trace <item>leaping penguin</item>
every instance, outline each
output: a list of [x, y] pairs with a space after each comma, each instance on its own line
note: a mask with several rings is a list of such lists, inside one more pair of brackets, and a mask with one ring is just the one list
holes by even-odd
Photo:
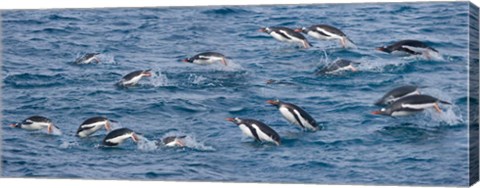
[[237, 124], [244, 134], [255, 139], [256, 141], [265, 142], [269, 142], [273, 143], [277, 145], [280, 145], [281, 141], [280, 142], [280, 137], [277, 132], [276, 132], [271, 128], [265, 124], [259, 121], [251, 119], [243, 119], [236, 117], [234, 118], [227, 118], [226, 120], [234, 123]]
[[216, 62], [220, 62], [226, 66], [227, 66], [227, 63], [226, 58], [223, 54], [215, 52], [202, 52], [204, 53], [200, 53], [190, 58], [187, 58], [181, 61], [185, 62], [202, 65], [205, 64], [211, 64]]
[[186, 145], [186, 140], [185, 142], [186, 135], [183, 135], [179, 136], [169, 136], [162, 139], [161, 142], [162, 142], [164, 146], [169, 147], [185, 147]]
[[135, 132], [130, 129], [126, 128], [121, 128], [112, 131], [106, 135], [106, 136], [103, 140], [102, 144], [106, 146], [117, 146], [122, 143], [126, 140], [130, 138], [135, 142], [137, 142], [140, 140], [139, 139]]
[[77, 64], [87, 64], [94, 63], [98, 63], [101, 61], [96, 57], [101, 53], [86, 53], [86, 54], [76, 59], [75, 62]]
[[53, 128], [59, 129], [58, 127], [54, 125], [52, 121], [48, 118], [41, 116], [31, 116], [19, 123], [11, 124], [10, 125], [11, 127], [24, 129], [30, 131], [34, 131], [38, 130], [47, 129], [48, 133], [53, 133]]
[[283, 102], [277, 99], [278, 100], [268, 100], [267, 103], [276, 106], [284, 118], [289, 122], [298, 126], [304, 130], [316, 131], [320, 128], [315, 119], [310, 116], [306, 111], [299, 107], [293, 104], [289, 103]]
[[283, 27], [264, 27], [266, 28], [262, 28], [258, 31], [262, 32], [267, 33], [279, 41], [290, 43], [294, 43], [303, 46], [303, 48], [308, 48], [312, 46], [304, 36], [300, 33], [298, 33], [293, 30], [289, 28]]
[[387, 107], [381, 109], [377, 111], [371, 113], [376, 115], [397, 116], [404, 116], [414, 114], [414, 113], [423, 111], [425, 109], [433, 107], [436, 111], [440, 113], [442, 112], [437, 103], [441, 103], [450, 105], [451, 103], [437, 99], [437, 98], [427, 95], [411, 95], [400, 99], [396, 101]]
[[84, 121], [79, 127], [77, 131], [76, 136], [81, 137], [81, 138], [86, 137], [94, 133], [100, 129], [100, 128], [104, 127], [108, 133], [111, 129], [111, 124], [110, 120], [104, 117], [93, 117]]
[[344, 33], [339, 29], [335, 27], [328, 25], [322, 24], [318, 24], [320, 25], [313, 25], [309, 27], [304, 27], [295, 29], [295, 32], [302, 32], [317, 39], [322, 40], [339, 40], [340, 43], [343, 48], [351, 47], [355, 48], [356, 46], [353, 42], [353, 41], [348, 38], [345, 33]]
[[344, 59], [339, 59], [334, 62], [326, 66], [315, 73], [316, 75], [327, 74], [332, 74], [340, 72], [349, 70], [350, 71], [355, 72], [358, 70], [355, 66], [361, 63], [357, 62], [355, 62], [350, 60]]
[[126, 75], [118, 82], [117, 83], [118, 86], [124, 87], [128, 87], [136, 85], [143, 77], [148, 77], [152, 76], [152, 75], [150, 71], [152, 70], [150, 69], [146, 70], [138, 70], [130, 73]]
[[431, 58], [433, 54], [438, 54], [438, 51], [435, 49], [420, 41], [416, 40], [402, 40], [390, 45], [376, 48], [377, 50], [388, 53], [396, 55], [423, 55], [427, 58], [429, 59]]
[[380, 106], [389, 105], [402, 98], [407, 96], [414, 95], [419, 95], [420, 93], [417, 86], [409, 85], [404, 85], [406, 86], [402, 86], [395, 88], [388, 92], [381, 98], [375, 102], [375, 106], [376, 105]]

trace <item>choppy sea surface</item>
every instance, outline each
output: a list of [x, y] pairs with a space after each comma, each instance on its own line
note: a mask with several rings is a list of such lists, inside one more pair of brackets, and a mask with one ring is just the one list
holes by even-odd
[[[468, 36], [468, 2], [448, 3], [338, 4], [259, 6], [80, 9], [36, 10], [9, 10], [1, 12], [2, 28], [2, 155], [2, 175], [8, 177], [29, 177], [151, 180], [308, 183], [325, 184], [447, 185], [468, 186], [468, 128], [467, 124]], [[430, 110], [412, 116], [395, 118], [373, 115], [369, 112], [379, 109], [372, 103], [394, 87], [407, 84], [419, 85], [421, 92], [453, 103], [441, 106], [443, 114]], [[257, 29], [267, 26], [284, 26], [293, 28], [321, 23], [333, 25], [341, 29], [357, 44], [358, 49], [343, 49], [334, 41], [321, 41], [307, 37], [315, 47], [304, 49], [279, 42]], [[79, 125], [87, 118], [100, 115], [115, 120], [114, 127], [128, 127], [145, 138], [137, 144], [129, 141], [116, 148], [101, 147], [100, 143], [106, 133], [103, 129], [85, 140], [74, 136]], [[303, 107], [325, 128], [321, 131], [305, 132], [286, 122], [276, 108], [265, 103], [268, 99], [280, 99]], [[257, 143], [242, 135], [241, 130], [224, 118], [241, 117], [261, 120], [277, 131], [283, 140], [280, 146]], [[423, 40], [441, 53], [442, 59], [430, 60], [419, 57], [400, 57], [378, 52], [373, 49], [404, 39]], [[33, 115], [48, 116], [61, 130], [51, 136], [43, 131], [31, 132], [6, 126]], [[339, 58], [349, 59], [361, 62], [357, 72], [346, 72], [334, 75], [314, 75], [315, 70]], [[183, 63], [183, 59], [205, 51], [218, 51], [228, 56], [229, 66], [214, 64], [205, 66]], [[113, 86], [125, 74], [139, 69], [152, 69], [153, 77], [141, 79], [138, 86], [126, 90]], [[153, 142], [167, 135], [188, 135], [188, 148], [157, 148]], [[100, 52], [100, 64], [74, 65], [75, 59], [88, 52]]]

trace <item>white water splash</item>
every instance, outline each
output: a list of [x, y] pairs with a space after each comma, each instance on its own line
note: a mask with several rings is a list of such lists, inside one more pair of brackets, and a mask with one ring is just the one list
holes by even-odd
[[149, 80], [149, 84], [153, 85], [155, 87], [160, 87], [173, 85], [171, 83], [166, 75], [159, 71], [152, 71], [153, 74], [152, 75]]
[[158, 147], [155, 141], [151, 141], [145, 137], [141, 136], [142, 135], [137, 135], [138, 139], [139, 139], [137, 143], [137, 148], [142, 151], [152, 151], [158, 149]]
[[189, 81], [193, 84], [201, 84], [203, 83], [208, 79], [204, 77], [200, 75], [201, 76], [198, 76], [194, 74], [190, 74], [188, 78]]
[[[187, 136], [181, 140], [184, 142], [184, 148], [189, 148], [201, 151], [215, 151], [215, 148], [211, 147], [213, 146], [208, 146], [203, 143], [196, 140], [195, 137], [189, 135], [185, 135]], [[175, 133], [171, 132], [173, 133], [169, 133], [165, 134], [159, 142], [165, 138], [171, 136], [179, 136], [184, 135], [186, 134]]]
[[74, 141], [62, 141], [62, 142], [59, 146], [59, 148], [63, 149], [67, 149], [77, 146], [79, 146], [78, 142]]
[[427, 110], [426, 112], [431, 119], [432, 117], [432, 121], [434, 121], [443, 122], [449, 125], [455, 125], [463, 123], [463, 117], [459, 114], [457, 115], [454, 110], [454, 107], [450, 105], [442, 105], [444, 106], [441, 113], [438, 112], [434, 110]]

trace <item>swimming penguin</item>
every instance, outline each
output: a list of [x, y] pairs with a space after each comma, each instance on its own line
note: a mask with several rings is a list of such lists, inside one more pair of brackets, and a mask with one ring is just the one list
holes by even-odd
[[234, 123], [237, 124], [244, 134], [255, 139], [256, 141], [265, 142], [269, 142], [273, 143], [277, 145], [281, 145], [279, 144], [281, 143], [279, 134], [265, 124], [259, 121], [251, 119], [243, 119], [237, 117], [233, 118], [227, 118], [226, 120]]
[[429, 58], [434, 54], [438, 54], [438, 51], [435, 49], [420, 41], [416, 40], [402, 40], [390, 45], [376, 48], [377, 50], [388, 53], [396, 55], [423, 55], [428, 58]]
[[343, 71], [349, 70], [353, 72], [357, 72], [357, 68], [355, 68], [355, 65], [361, 64], [358, 62], [354, 62], [350, 60], [344, 59], [340, 59], [326, 66], [315, 73], [316, 75], [325, 74], [331, 74]]
[[100, 54], [101, 53], [86, 53], [86, 54], [76, 59], [75, 62], [77, 64], [86, 64], [95, 63], [99, 63], [100, 61], [96, 56]]
[[185, 141], [186, 135], [182, 135], [180, 136], [170, 136], [163, 138], [161, 142], [162, 142], [164, 146], [169, 147], [185, 147], [186, 145]]
[[258, 31], [270, 34], [271, 36], [279, 41], [285, 42], [298, 44], [302, 46], [304, 47], [302, 48], [308, 48], [312, 46], [308, 41], [302, 34], [298, 33], [293, 30], [289, 28], [283, 27], [264, 27], [266, 28], [262, 28]]
[[131, 138], [134, 142], [138, 142], [139, 141], [138, 137], [135, 132], [134, 133], [131, 129], [125, 128], [121, 128], [112, 131], [106, 135], [106, 136], [103, 140], [103, 145], [108, 146], [116, 146], [122, 143], [127, 139]]
[[150, 71], [152, 70], [150, 69], [146, 70], [138, 70], [130, 73], [126, 75], [118, 82], [117, 83], [118, 86], [127, 87], [133, 86], [137, 84], [143, 76], [144, 77], [149, 77], [152, 75]]
[[86, 137], [94, 133], [100, 129], [100, 128], [104, 127], [108, 133], [111, 129], [111, 124], [110, 120], [104, 117], [93, 117], [84, 121], [79, 127], [77, 131], [76, 136], [81, 137]]
[[320, 128], [316, 121], [305, 111], [301, 108], [293, 104], [289, 103], [283, 102], [277, 99], [278, 100], [269, 100], [266, 102], [277, 107], [284, 118], [289, 122], [298, 126], [304, 130], [316, 131]]
[[411, 95], [400, 99], [396, 101], [387, 107], [380, 110], [371, 113], [376, 115], [397, 116], [404, 116], [413, 114], [417, 112], [420, 112], [428, 108], [434, 107], [436, 111], [440, 113], [442, 112], [437, 103], [449, 104], [450, 105], [451, 103], [437, 99], [437, 98], [427, 95]]
[[204, 64], [211, 64], [219, 61], [220, 62], [226, 66], [227, 66], [226, 57], [222, 54], [215, 52], [203, 52], [205, 53], [200, 53], [190, 58], [187, 58], [182, 61], [184, 62], [203, 65]]
[[404, 97], [412, 95], [419, 95], [420, 93], [417, 86], [409, 85], [404, 85], [406, 86], [402, 86], [395, 88], [388, 92], [381, 98], [375, 102], [375, 105], [381, 106], [385, 105], [389, 105], [398, 100]]
[[343, 48], [349, 47], [353, 47], [353, 48], [357, 47], [355, 45], [341, 30], [329, 25], [321, 24], [319, 25], [313, 25], [307, 28], [307, 27], [298, 28], [293, 31], [298, 32], [302, 32], [317, 39], [322, 40], [339, 40], [339, 41]]
[[41, 130], [43, 129], [47, 129], [48, 133], [53, 133], [53, 128], [59, 129], [60, 128], [56, 127], [50, 119], [42, 116], [32, 116], [28, 118], [19, 123], [11, 124], [9, 125], [12, 127], [19, 128], [31, 131]]

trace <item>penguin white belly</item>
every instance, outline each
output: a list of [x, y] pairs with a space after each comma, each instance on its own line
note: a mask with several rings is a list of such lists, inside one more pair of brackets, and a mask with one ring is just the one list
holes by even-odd
[[106, 140], [106, 142], [117, 144], [121, 144], [122, 143], [127, 139], [131, 137], [131, 135], [129, 134], [125, 134], [127, 135], [122, 135], [117, 137]]
[[85, 137], [90, 135], [91, 134], [92, 134], [97, 131], [103, 126], [104, 126], [106, 122], [104, 121], [100, 122], [99, 122], [91, 124], [82, 125], [81, 128], [87, 128], [92, 127], [89, 129], [87, 129], [80, 132], [77, 134], [81, 137]]
[[139, 75], [135, 77], [130, 80], [125, 81], [121, 84], [126, 85], [133, 85], [137, 84], [142, 77], [142, 75]]
[[311, 130], [316, 130], [316, 128], [312, 125], [302, 116], [301, 115], [297, 110], [294, 110], [294, 112], [297, 116], [298, 118], [299, 116], [299, 119], [304, 127]]
[[352, 70], [356, 69], [351, 65], [349, 65], [347, 66], [338, 68], [338, 69], [331, 71], [330, 71], [326, 73], [330, 73], [330, 74], [339, 72], [348, 70]]
[[244, 124], [240, 124], [239, 127], [245, 135], [249, 136], [250, 137], [255, 138], [249, 128]]
[[330, 40], [331, 38], [329, 37], [316, 32], [311, 31], [310, 30], [307, 34], [317, 39], [322, 40]]
[[48, 127], [50, 124], [51, 123], [35, 122], [34, 123], [28, 124], [22, 124], [22, 129], [34, 131], [32, 130], [38, 130], [48, 128]]
[[394, 51], [392, 51], [391, 54], [397, 56], [406, 56], [410, 55], [410, 54], [404, 51], [400, 51], [396, 50]]
[[287, 41], [289, 40], [285, 38], [281, 35], [275, 32], [271, 32], [270, 35], [277, 40], [285, 42], [286, 41]]
[[425, 103], [423, 104], [402, 104], [403, 109], [404, 108], [417, 109], [424, 109], [432, 107], [434, 107], [436, 103]]
[[180, 146], [178, 144], [178, 140], [176, 139], [173, 141], [165, 144], [166, 147], [175, 147]]
[[285, 107], [280, 107], [279, 110], [286, 120], [293, 124], [297, 125], [301, 127], [301, 125], [297, 121], [294, 115], [295, 114], [293, 114]]
[[406, 116], [414, 114], [418, 112], [419, 111], [396, 111], [392, 113], [391, 116], [396, 116], [394, 117], [399, 116]]
[[269, 136], [260, 130], [260, 129], [256, 124], [252, 124], [252, 127], [255, 129], [258, 136], [261, 141], [270, 142], [276, 143], [276, 141], [275, 141]]

